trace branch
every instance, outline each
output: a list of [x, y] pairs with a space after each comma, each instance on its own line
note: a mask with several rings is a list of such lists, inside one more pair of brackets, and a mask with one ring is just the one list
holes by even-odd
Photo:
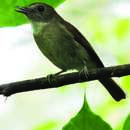
[[[125, 64], [127, 65], [122, 65], [110, 67], [101, 68], [89, 70], [85, 73], [84, 71], [80, 72], [76, 72], [64, 74], [56, 76], [52, 76], [51, 81], [51, 83], [48, 82], [48, 78], [46, 77], [39, 78], [35, 79], [28, 80], [15, 82], [6, 84], [0, 85], [0, 94], [6, 96], [10, 96], [10, 95], [22, 92], [30, 91], [35, 90], [51, 88], [54, 88], [70, 84], [79, 83], [83, 82], [88, 81], [96, 80], [101, 78], [120, 77], [130, 75], [130, 64]], [[86, 76], [87, 73], [87, 78]]]

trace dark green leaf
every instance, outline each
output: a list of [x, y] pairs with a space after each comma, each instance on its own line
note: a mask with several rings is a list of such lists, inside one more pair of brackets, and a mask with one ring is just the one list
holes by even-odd
[[124, 124], [123, 130], [130, 130], [130, 114], [129, 114]]
[[89, 107], [87, 103], [88, 102], [84, 100], [84, 103], [81, 109], [76, 116], [71, 119], [62, 129], [63, 130], [112, 130], [111, 126], [105, 122], [102, 118], [92, 112]]

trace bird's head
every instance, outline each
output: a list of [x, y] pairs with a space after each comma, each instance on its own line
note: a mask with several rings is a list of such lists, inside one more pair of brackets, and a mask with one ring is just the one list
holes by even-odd
[[37, 22], [48, 22], [51, 18], [52, 20], [53, 15], [56, 13], [53, 7], [51, 7], [51, 6], [44, 3], [40, 3], [40, 2], [38, 3], [33, 3], [28, 6], [24, 7], [21, 7], [17, 6], [16, 9], [17, 7], [16, 11], [22, 13], [27, 16], [30, 21]]

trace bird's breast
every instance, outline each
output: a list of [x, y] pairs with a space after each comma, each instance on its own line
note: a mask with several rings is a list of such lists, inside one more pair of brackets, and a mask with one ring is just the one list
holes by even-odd
[[58, 67], [65, 70], [74, 69], [76, 69], [83, 68], [84, 64], [84, 60], [86, 56], [86, 52], [84, 48], [78, 43], [74, 40], [73, 36], [68, 32], [64, 26], [59, 24], [60, 23], [56, 24], [57, 23], [53, 24], [49, 24], [45, 26], [44, 27], [39, 33], [34, 33], [34, 37], [37, 44], [42, 53], [54, 64]]

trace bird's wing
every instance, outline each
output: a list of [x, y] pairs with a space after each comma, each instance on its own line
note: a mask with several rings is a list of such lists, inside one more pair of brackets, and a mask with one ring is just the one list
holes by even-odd
[[67, 30], [73, 34], [75, 40], [83, 46], [86, 50], [89, 55], [96, 64], [97, 66], [97, 67], [101, 68], [99, 67], [104, 67], [103, 63], [102, 62], [92, 47], [85, 37], [80, 33], [78, 29], [77, 29], [71, 24], [64, 20], [59, 21], [62, 23], [60, 24], [63, 24], [66, 28]]

